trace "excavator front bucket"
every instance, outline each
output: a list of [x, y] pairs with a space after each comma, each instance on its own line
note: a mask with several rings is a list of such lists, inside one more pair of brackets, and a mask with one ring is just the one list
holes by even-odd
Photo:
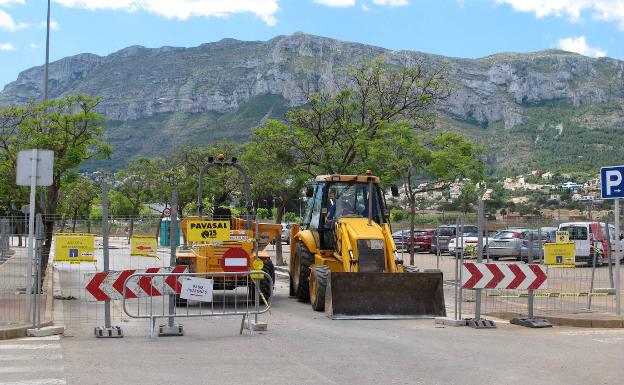
[[325, 302], [325, 312], [331, 319], [398, 319], [442, 317], [446, 316], [443, 286], [443, 276], [441, 271], [433, 272], [399, 273], [375, 272], [331, 272], [328, 278]]

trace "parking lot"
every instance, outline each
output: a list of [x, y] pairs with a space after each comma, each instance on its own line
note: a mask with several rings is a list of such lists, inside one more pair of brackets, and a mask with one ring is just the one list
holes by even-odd
[[[96, 266], [58, 266], [55, 281], [55, 294], [62, 294], [54, 303], [57, 320], [64, 320], [67, 328], [63, 337], [0, 342], [0, 384], [114, 384], [118, 383], [147, 384], [370, 384], [479, 384], [487, 383], [524, 384], [529, 377], [534, 384], [619, 384], [624, 375], [620, 362], [624, 344], [624, 329], [589, 329], [565, 327], [546, 329], [526, 329], [495, 318], [497, 329], [477, 329], [438, 325], [431, 319], [409, 320], [331, 320], [322, 313], [312, 311], [309, 303], [302, 303], [288, 296], [288, 277], [283, 268], [277, 276], [271, 312], [260, 316], [260, 320], [268, 323], [268, 330], [239, 335], [240, 317], [218, 317], [202, 319], [176, 319], [184, 325], [185, 336], [149, 338], [149, 321], [133, 319], [123, 314], [120, 301], [112, 301], [113, 324], [122, 328], [125, 336], [121, 339], [95, 339], [92, 328], [103, 325], [103, 304], [67, 298], [71, 294], [80, 295], [83, 274]], [[438, 256], [427, 253], [416, 253], [416, 265], [425, 268], [439, 267], [444, 272], [446, 304], [450, 317], [454, 315], [454, 258], [448, 255]], [[166, 249], [159, 250], [160, 258], [128, 258], [123, 249], [113, 249], [110, 254], [116, 269], [135, 268], [166, 264]], [[463, 316], [470, 316], [473, 304], [472, 291], [464, 290], [462, 300]], [[526, 298], [506, 298], [518, 308]], [[496, 302], [488, 302], [495, 297], [484, 296], [485, 311]], [[284, 258], [289, 260], [288, 247], [284, 245]], [[580, 268], [576, 272], [590, 272], [592, 269]], [[269, 245], [268, 252], [274, 255], [274, 248]]]

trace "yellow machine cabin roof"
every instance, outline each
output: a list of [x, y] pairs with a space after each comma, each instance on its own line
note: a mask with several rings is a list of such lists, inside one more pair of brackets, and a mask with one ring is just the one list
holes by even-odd
[[352, 182], [361, 183], [368, 183], [371, 177], [374, 184], [379, 184], [380, 180], [378, 177], [369, 175], [346, 175], [334, 174], [332, 175], [324, 175], [316, 176], [315, 181], [318, 182], [347, 182], [354, 183]]

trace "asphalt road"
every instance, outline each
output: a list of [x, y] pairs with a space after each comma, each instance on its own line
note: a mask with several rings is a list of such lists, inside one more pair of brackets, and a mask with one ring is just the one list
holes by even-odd
[[[271, 313], [260, 317], [268, 323], [268, 331], [239, 335], [240, 318], [178, 319], [185, 327], [185, 336], [148, 338], [148, 321], [119, 316], [119, 303], [114, 304], [115, 324], [122, 327], [125, 335], [123, 339], [95, 339], [92, 327], [102, 325], [102, 305], [80, 301], [55, 301], [58, 314], [67, 317], [68, 329], [59, 342], [61, 349], [52, 349], [50, 341], [42, 341], [40, 349], [20, 346], [27, 343], [0, 345], [0, 385], [15, 384], [247, 384], [527, 384], [624, 384], [624, 329], [587, 329], [556, 327], [549, 329], [528, 329], [502, 322], [494, 330], [436, 326], [433, 320], [330, 320], [322, 313], [313, 312], [310, 306], [288, 297], [288, 281], [278, 276]], [[59, 271], [59, 293], [80, 295], [78, 283], [88, 267]], [[113, 262], [117, 268], [164, 264], [165, 254], [160, 260], [126, 259], [120, 251]], [[41, 354], [41, 348], [53, 350], [54, 355]], [[1, 369], [9, 361], [11, 369]]]
[[624, 383], [624, 369], [621, 364], [624, 348], [624, 330], [559, 328], [535, 330], [502, 323], [495, 330], [478, 330], [469, 328], [440, 327], [431, 320], [359, 321], [350, 320], [332, 321], [320, 313], [313, 312], [309, 305], [287, 297], [287, 281], [278, 279], [272, 313], [263, 318], [268, 322], [268, 331], [238, 336], [239, 318], [227, 318], [181, 321], [185, 326], [186, 336], [148, 339], [146, 321], [127, 321], [122, 326], [126, 335], [123, 339], [100, 340], [93, 337], [91, 326], [86, 324], [70, 329], [62, 341], [64, 373], [68, 384], [364, 384], [618, 384]]

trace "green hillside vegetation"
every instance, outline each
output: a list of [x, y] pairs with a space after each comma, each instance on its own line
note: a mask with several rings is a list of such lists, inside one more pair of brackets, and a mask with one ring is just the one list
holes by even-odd
[[161, 156], [165, 153], [169, 153], [174, 149], [190, 143], [199, 146], [225, 140], [231, 140], [241, 143], [247, 140], [253, 127], [257, 126], [266, 118], [282, 118], [288, 109], [285, 99], [279, 95], [261, 95], [251, 99], [235, 111], [226, 113], [209, 112], [193, 113], [184, 112], [162, 113], [141, 119], [125, 121], [108, 121], [106, 128], [106, 137], [114, 149], [111, 160], [96, 160], [85, 163], [80, 169], [88, 171], [97, 169], [101, 167], [116, 169], [122, 168], [139, 155], [151, 157]]
[[440, 128], [459, 130], [467, 137], [485, 147], [489, 166], [489, 173], [501, 176], [522, 174], [537, 169], [559, 172], [580, 172], [597, 173], [601, 166], [622, 163], [623, 157], [621, 151], [624, 146], [624, 138], [621, 134], [623, 124], [616, 119], [624, 115], [624, 107], [620, 104], [605, 104], [575, 107], [563, 102], [548, 102], [538, 106], [523, 107], [527, 123], [507, 130], [501, 121], [484, 128], [468, 122], [445, 117], [440, 120]]

